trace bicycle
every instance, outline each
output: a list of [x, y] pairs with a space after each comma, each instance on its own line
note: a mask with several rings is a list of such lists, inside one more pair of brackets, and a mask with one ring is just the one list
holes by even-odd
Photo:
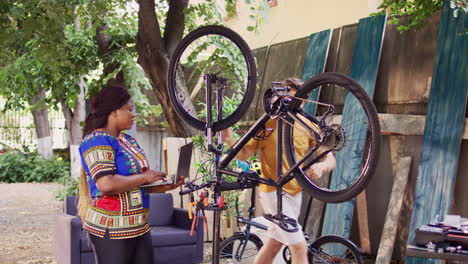
[[[223, 263], [252, 263], [259, 250], [264, 245], [259, 237], [251, 232], [251, 226], [253, 226], [266, 231], [268, 227], [253, 220], [255, 208], [255, 186], [251, 193], [250, 206], [248, 209], [248, 217], [241, 216], [238, 206], [238, 202], [236, 199], [236, 213], [237, 223], [245, 225], [243, 230], [224, 240], [220, 243], [219, 258]], [[335, 264], [344, 264], [349, 263], [360, 264], [364, 263], [359, 249], [354, 243], [347, 239], [340, 236], [329, 235], [320, 237], [314, 241], [310, 241], [310, 235], [304, 233], [307, 245], [309, 263]], [[291, 260], [288, 247], [285, 247], [281, 253], [286, 264], [290, 264]], [[304, 229], [308, 214], [304, 220], [303, 231]], [[311, 198], [308, 205], [310, 209]]]
[[[297, 230], [297, 223], [282, 213], [282, 186], [295, 177], [305, 190], [318, 199], [328, 202], [342, 202], [353, 198], [365, 188], [375, 170], [379, 154], [380, 128], [376, 109], [372, 101], [363, 88], [348, 76], [338, 73], [323, 73], [308, 79], [294, 96], [288, 94], [289, 88], [277, 82], [271, 82], [271, 88], [264, 92], [263, 107], [265, 112], [231, 148], [224, 152], [221, 140], [221, 130], [233, 125], [246, 113], [255, 93], [256, 79], [256, 68], [253, 55], [247, 44], [236, 32], [221, 26], [205, 26], [190, 32], [177, 46], [170, 60], [167, 79], [168, 94], [176, 112], [186, 123], [199, 130], [204, 131], [207, 138], [207, 150], [213, 154], [213, 178], [200, 186], [188, 184], [182, 194], [209, 187], [213, 189], [213, 200], [217, 201], [222, 191], [249, 188], [260, 183], [277, 187], [278, 211], [276, 215], [264, 215], [268, 219], [290, 233]], [[250, 139], [264, 137], [268, 133], [264, 126], [269, 119], [275, 119], [277, 123], [277, 180], [261, 178], [255, 173], [235, 171], [227, 168], [229, 163]], [[317, 180], [310, 179], [304, 172], [330, 152], [335, 153], [355, 153], [353, 159], [361, 159], [361, 168], [349, 167], [345, 159], [337, 159], [337, 168], [353, 172], [344, 178], [332, 173], [330, 178]], [[213, 232], [213, 256], [219, 256], [219, 212], [226, 208], [217, 206], [215, 202], [205, 208], [214, 211]], [[294, 145], [294, 134], [304, 133], [316, 142], [303, 156], [296, 152]], [[312, 104], [315, 108], [315, 113], [306, 112], [300, 107], [302, 103]], [[282, 159], [283, 148], [289, 168], [282, 174]], [[222, 105], [226, 99], [238, 103], [228, 109]], [[235, 176], [237, 182], [226, 182], [222, 175]], [[220, 66], [234, 62], [236, 68], [220, 69]], [[309, 94], [316, 94], [320, 89], [322, 94], [315, 100], [309, 99]], [[223, 47], [230, 47], [224, 52], [219, 50]], [[213, 60], [205, 60], [210, 53]], [[195, 51], [187, 56], [186, 51]], [[188, 74], [189, 69], [197, 69]], [[204, 103], [194, 103], [204, 99]], [[217, 135], [217, 143], [212, 141]], [[246, 66], [239, 68], [239, 63]], [[204, 95], [197, 94], [204, 90]], [[197, 59], [197, 55], [204, 57]], [[197, 67], [197, 61], [201, 66]], [[213, 263], [217, 263], [213, 257]]]

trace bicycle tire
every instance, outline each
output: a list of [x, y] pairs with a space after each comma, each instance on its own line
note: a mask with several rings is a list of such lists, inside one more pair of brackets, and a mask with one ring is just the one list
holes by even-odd
[[[301, 89], [296, 93], [295, 97], [306, 99], [309, 93], [318, 87], [322, 87], [323, 94], [325, 87], [334, 87], [338, 86], [345, 89], [344, 93], [348, 101], [348, 96], [352, 95], [362, 107], [367, 120], [364, 120], [367, 125], [367, 132], [364, 140], [367, 147], [367, 152], [363, 151], [362, 167], [359, 175], [353, 182], [341, 189], [333, 190], [328, 187], [321, 186], [318, 182], [310, 179], [304, 173], [306, 167], [297, 169], [293, 172], [295, 177], [303, 188], [314, 197], [323, 201], [333, 203], [343, 202], [351, 199], [364, 190], [375, 171], [378, 161], [380, 146], [380, 125], [378, 119], [377, 111], [371, 99], [360, 85], [349, 77], [340, 73], [330, 73], [326, 72], [318, 75], [305, 82]], [[291, 167], [295, 165], [297, 161], [294, 148], [293, 131], [294, 119], [288, 116], [285, 120], [291, 124], [285, 126], [284, 141], [287, 160]], [[300, 109], [297, 105], [291, 109]], [[298, 100], [295, 104], [300, 104]], [[349, 139], [350, 143], [353, 140]]]
[[196, 116], [188, 112], [178, 98], [176, 83], [176, 74], [178, 65], [182, 55], [186, 49], [191, 43], [200, 38], [209, 35], [218, 35], [226, 38], [233, 42], [240, 50], [244, 58], [247, 68], [247, 82], [244, 95], [241, 102], [233, 112], [228, 116], [213, 122], [212, 127], [213, 131], [216, 132], [229, 127], [236, 123], [247, 111], [254, 98], [256, 87], [256, 82], [257, 72], [254, 57], [252, 52], [242, 37], [232, 30], [223, 26], [213, 25], [198, 28], [183, 38], [174, 51], [169, 63], [167, 79], [167, 87], [170, 100], [173, 105], [176, 112], [186, 123], [197, 129], [202, 131], [206, 129], [206, 121], [199, 120]]
[[[362, 264], [364, 263], [361, 252], [355, 244], [349, 240], [340, 236], [332, 235], [327, 236], [323, 236], [319, 238], [309, 245], [309, 252], [308, 256], [310, 264], [327, 263], [344, 263]], [[330, 252], [334, 250], [337, 251], [342, 251], [343, 254], [337, 254], [341, 256], [336, 256]], [[349, 262], [344, 262], [342, 261], [350, 258], [354, 259]], [[338, 247], [334, 244], [340, 244], [343, 248], [336, 249]], [[332, 262], [335, 257], [336, 261]], [[326, 262], [322, 261], [326, 258]], [[329, 252], [323, 250], [325, 249]]]
[[[251, 249], [246, 246], [246, 250], [249, 250], [249, 255], [245, 258], [247, 262], [241, 262], [245, 259], [241, 255], [241, 261], [233, 259], [233, 251], [237, 241], [245, 241], [245, 233], [237, 233], [232, 236], [224, 240], [220, 244], [220, 251], [219, 249], [220, 254], [219, 259], [223, 261], [222, 263], [253, 263], [253, 260], [257, 254], [251, 255], [250, 251], [255, 251], [256, 254], [263, 245], [261, 239], [257, 235], [250, 233], [248, 243], [250, 242], [254, 248]], [[244, 255], [247, 252], [243, 251]], [[252, 260], [252, 262], [249, 261]]]

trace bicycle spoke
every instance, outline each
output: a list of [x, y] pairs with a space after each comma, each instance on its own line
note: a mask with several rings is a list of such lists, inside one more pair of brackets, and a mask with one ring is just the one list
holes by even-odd
[[253, 263], [255, 258], [258, 253], [259, 247], [254, 243], [251, 240], [245, 241], [245, 237], [242, 236], [235, 239], [222, 246], [224, 247], [220, 248], [220, 263]]
[[320, 263], [343, 264], [354, 264], [358, 263], [358, 259], [353, 254], [345, 245], [338, 243], [328, 243], [323, 245], [318, 249], [313, 252], [313, 261], [312, 263], [316, 264]]
[[355, 131], [354, 132], [350, 134], [346, 134], [347, 137], [349, 137], [356, 134], [362, 133], [364, 131], [368, 131], [368, 129], [366, 128], [364, 129], [363, 129]]
[[348, 142], [349, 141], [364, 141], [368, 138], [359, 138], [357, 139], [349, 139], [345, 140]]
[[[368, 121], [367, 118], [360, 118], [362, 119], [355, 120], [351, 120], [343, 125], [340, 125], [344, 128], [351, 127], [358, 123], [362, 123], [361, 122], [367, 125], [368, 125]], [[363, 121], [365, 122], [362, 122]]]

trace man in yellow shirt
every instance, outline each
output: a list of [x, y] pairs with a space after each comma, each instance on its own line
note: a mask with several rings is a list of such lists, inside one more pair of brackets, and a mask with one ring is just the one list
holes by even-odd
[[[267, 233], [269, 237], [257, 255], [255, 261], [256, 264], [272, 263], [275, 257], [284, 244], [289, 247], [293, 264], [301, 264], [308, 263], [307, 256], [307, 245], [300, 225], [298, 225], [299, 230], [296, 232], [286, 232], [275, 224], [270, 223], [268, 229]], [[265, 124], [265, 128], [273, 132], [264, 140], [260, 140], [252, 139], [243, 147], [236, 157], [241, 160], [245, 160], [258, 151], [259, 156], [261, 163], [261, 174], [263, 178], [277, 179], [276, 160], [276, 148], [277, 142], [276, 129], [277, 121], [272, 119]], [[283, 214], [297, 221], [300, 213], [302, 194], [302, 188], [295, 178], [283, 186], [284, 193], [282, 197], [282, 209]], [[277, 198], [276, 187], [260, 184], [259, 189], [259, 199], [265, 212], [273, 215], [277, 214]], [[335, 159], [333, 154], [329, 153], [319, 162], [311, 166], [306, 172], [307, 176], [313, 179], [321, 177], [322, 174], [330, 171], [335, 168]], [[301, 129], [294, 129], [294, 144], [296, 155], [300, 157], [304, 155], [311, 147], [315, 145], [315, 141]], [[291, 88], [289, 94], [293, 96], [303, 83], [300, 79], [294, 78], [287, 78], [282, 84]], [[231, 135], [231, 130], [227, 129], [222, 132], [223, 141], [232, 146], [235, 142]], [[282, 156], [282, 163], [285, 171], [288, 167], [285, 155]]]

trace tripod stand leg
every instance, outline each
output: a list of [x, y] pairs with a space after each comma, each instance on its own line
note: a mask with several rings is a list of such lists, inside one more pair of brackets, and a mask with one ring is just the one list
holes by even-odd
[[214, 217], [213, 224], [213, 237], [212, 256], [212, 264], [219, 264], [219, 254], [220, 234], [220, 215], [221, 211], [216, 209], [213, 213], [213, 219]]

